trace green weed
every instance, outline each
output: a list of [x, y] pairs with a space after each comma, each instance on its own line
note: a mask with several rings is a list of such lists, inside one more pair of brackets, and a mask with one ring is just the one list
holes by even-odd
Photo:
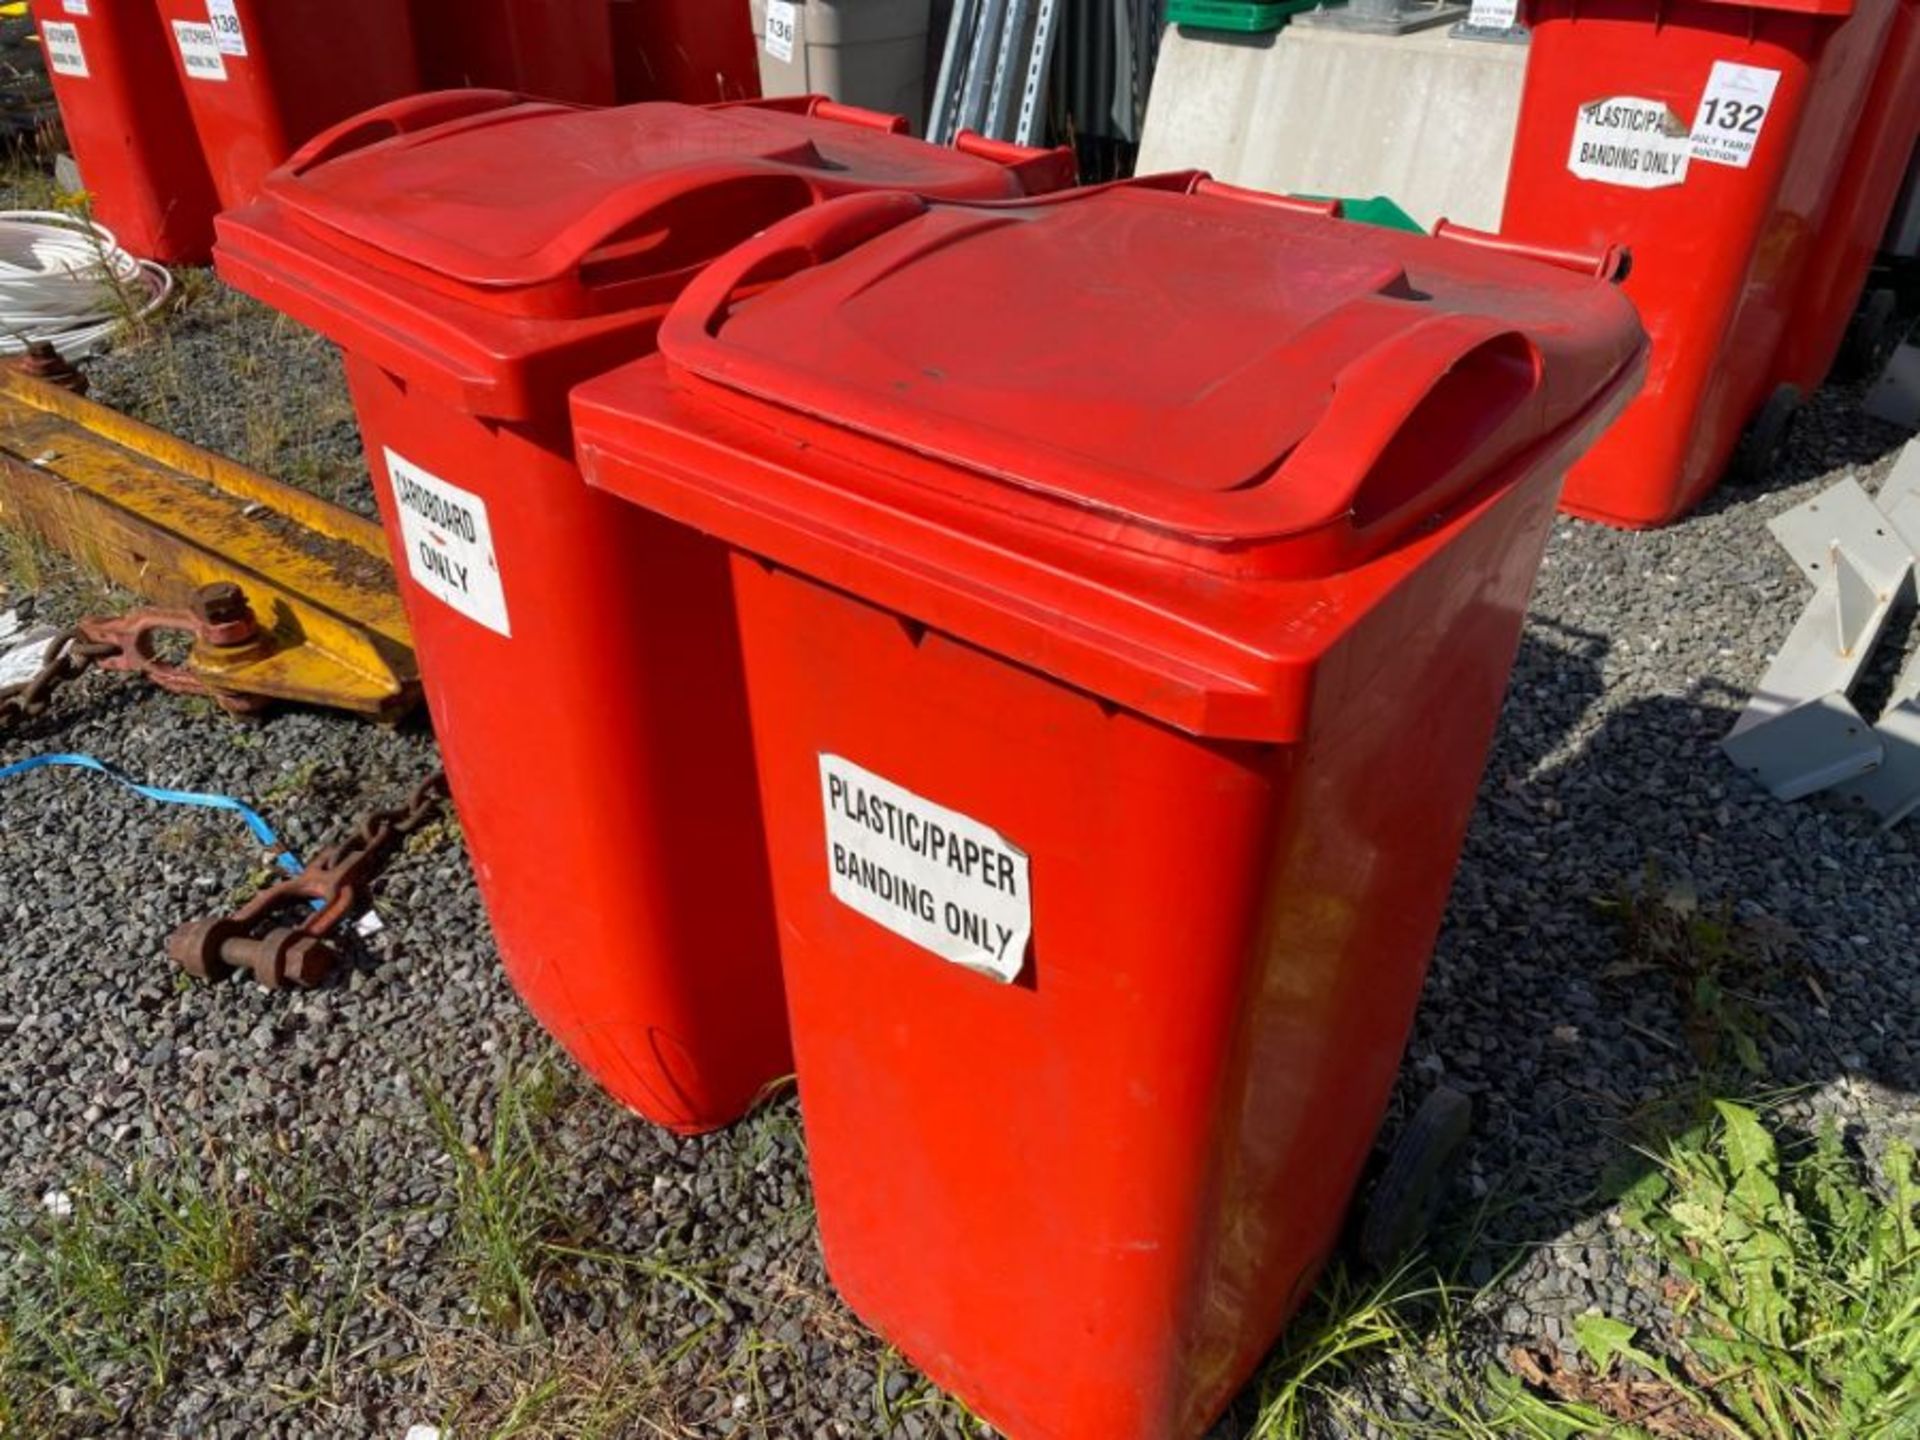
[[1468, 1292], [1420, 1261], [1369, 1284], [1336, 1267], [1284, 1338], [1261, 1379], [1253, 1440], [1291, 1440], [1363, 1428], [1409, 1440], [1565, 1440], [1600, 1435], [1626, 1440], [1895, 1440], [1920, 1438], [1920, 1192], [1912, 1149], [1892, 1145], [1874, 1178], [1829, 1129], [1816, 1140], [1778, 1141], [1755, 1109], [1720, 1100], [1710, 1121], [1669, 1143], [1622, 1203], [1622, 1219], [1648, 1246], [1677, 1319], [1670, 1333], [1646, 1334], [1620, 1319], [1593, 1312], [1576, 1320], [1579, 1362], [1538, 1346], [1492, 1354], [1487, 1292]]
[[1618, 925], [1623, 956], [1603, 972], [1603, 979], [1622, 980], [1651, 975], [1666, 978], [1682, 1008], [1688, 1045], [1704, 1069], [1715, 1074], [1733, 1065], [1750, 1077], [1766, 1073], [1760, 1045], [1772, 1025], [1791, 1023], [1768, 998], [1795, 971], [1795, 939], [1787, 927], [1737, 917], [1730, 902], [1703, 903], [1689, 884], [1667, 880], [1651, 862], [1638, 885], [1623, 885], [1614, 896], [1596, 902]]

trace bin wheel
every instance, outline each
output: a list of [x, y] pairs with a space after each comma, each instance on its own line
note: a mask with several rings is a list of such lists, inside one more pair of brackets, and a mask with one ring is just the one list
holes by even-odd
[[1804, 401], [1798, 388], [1789, 383], [1778, 386], [1749, 425], [1728, 467], [1726, 478], [1731, 485], [1756, 486], [1773, 475], [1780, 466]]
[[1443, 1085], [1429, 1094], [1416, 1110], [1395, 1144], [1365, 1206], [1355, 1246], [1362, 1262], [1377, 1270], [1385, 1271], [1426, 1237], [1449, 1186], [1459, 1155], [1472, 1126], [1473, 1104], [1467, 1095]]
[[1840, 378], [1857, 381], [1875, 377], [1889, 360], [1900, 339], [1900, 306], [1898, 292], [1882, 286], [1868, 293], [1849, 324], [1836, 370]]

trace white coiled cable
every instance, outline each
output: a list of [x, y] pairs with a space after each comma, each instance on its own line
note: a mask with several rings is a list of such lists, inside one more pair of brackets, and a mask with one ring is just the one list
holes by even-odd
[[0, 356], [22, 355], [33, 341], [49, 341], [69, 362], [95, 354], [120, 327], [154, 312], [170, 295], [174, 282], [165, 268], [122, 250], [112, 232], [81, 217], [54, 211], [0, 210]]

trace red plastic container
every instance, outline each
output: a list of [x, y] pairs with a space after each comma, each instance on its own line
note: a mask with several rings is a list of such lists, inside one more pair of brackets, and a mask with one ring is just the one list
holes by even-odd
[[616, 98], [613, 28], [609, 0], [414, 0], [414, 20], [423, 81], [428, 88], [488, 87], [585, 104], [612, 104]]
[[734, 573], [804, 1113], [828, 1270], [853, 1308], [979, 1415], [1020, 1440], [1198, 1437], [1310, 1290], [1368, 1150], [1401, 1055], [1566, 466], [1629, 395], [1644, 348], [1630, 305], [1603, 282], [1443, 240], [1342, 223], [1222, 195], [1125, 185], [1003, 207], [928, 206], [899, 196], [847, 199], [782, 224], [710, 269], [667, 319], [657, 355], [576, 390], [575, 430], [590, 483], [736, 546]]
[[32, 8], [68, 142], [90, 196], [92, 213], [130, 252], [167, 264], [202, 264], [211, 250], [217, 198], [192, 128], [180, 81], [167, 55], [164, 30], [149, 0], [34, 0]]
[[957, 195], [1008, 195], [1070, 179], [1065, 156], [1026, 151], [963, 155], [888, 133], [899, 122], [825, 104], [706, 111], [667, 104], [587, 111], [497, 93], [465, 91], [403, 100], [319, 139], [270, 182], [262, 205], [221, 218], [217, 265], [224, 278], [340, 341], [453, 792], [507, 971], [540, 1020], [618, 1099], [661, 1124], [691, 1132], [730, 1122], [791, 1067], [725, 558], [717, 547], [586, 489], [572, 460], [566, 393], [579, 379], [649, 352], [664, 309], [708, 261], [776, 219], [827, 196], [892, 184]]
[[1787, 327], [1774, 373], [1774, 381], [1808, 394], [1826, 380], [1841, 349], [1867, 277], [1878, 254], [1920, 140], [1920, 0], [1901, 0], [1829, 213], [1818, 235], [1792, 323]]
[[407, 0], [158, 0], [202, 149], [224, 209], [251, 203], [267, 175], [309, 139], [351, 115], [421, 88]]
[[757, 53], [748, 0], [611, 0], [619, 95], [623, 101], [664, 100], [702, 104], [757, 98], [760, 94]]
[[1801, 316], [1806, 277], [1836, 219], [1842, 176], [1862, 126], [1871, 82], [1889, 48], [1900, 0], [1530, 0], [1531, 49], [1502, 231], [1527, 242], [1588, 247], [1620, 242], [1632, 248], [1635, 268], [1626, 285], [1652, 336], [1651, 365], [1642, 396], [1567, 479], [1565, 509], [1626, 527], [1662, 525], [1686, 513], [1716, 485], [1746, 430], [1770, 397], [1781, 344]]

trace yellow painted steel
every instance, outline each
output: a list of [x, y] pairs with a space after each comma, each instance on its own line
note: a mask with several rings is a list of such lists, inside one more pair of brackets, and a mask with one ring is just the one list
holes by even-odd
[[165, 606], [186, 606], [199, 586], [221, 580], [240, 584], [271, 641], [256, 655], [227, 666], [196, 657], [201, 674], [216, 688], [385, 716], [409, 706], [419, 693], [411, 639], [378, 524], [75, 395], [0, 365], [0, 525], [36, 534], [95, 573]]

